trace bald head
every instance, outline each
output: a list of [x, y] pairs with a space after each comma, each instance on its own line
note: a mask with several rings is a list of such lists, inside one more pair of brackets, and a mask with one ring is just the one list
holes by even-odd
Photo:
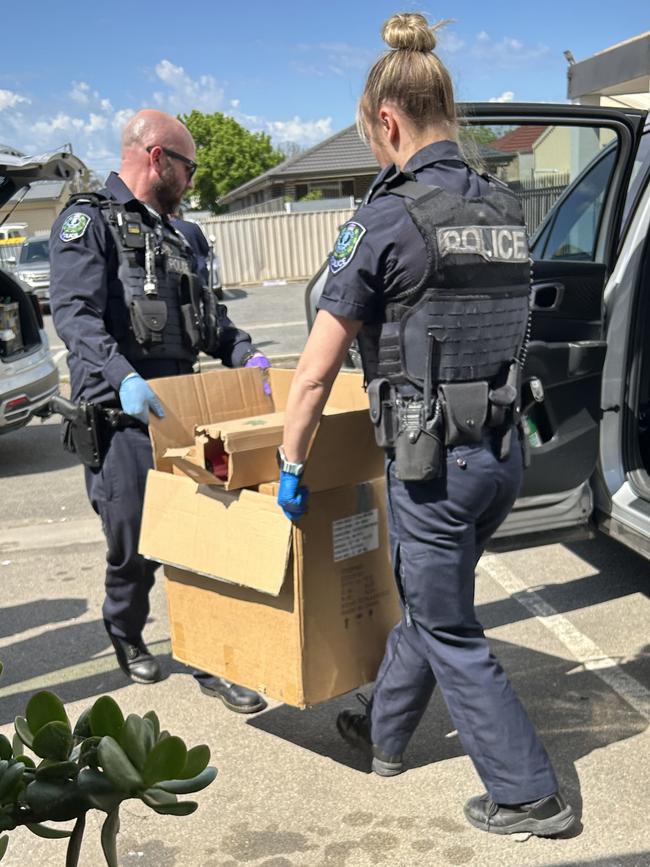
[[127, 123], [122, 133], [122, 160], [128, 159], [131, 151], [135, 148], [145, 149], [149, 146], [158, 145], [173, 149], [179, 149], [181, 153], [194, 152], [194, 143], [191, 135], [183, 123], [171, 115], [154, 109], [144, 109], [135, 114]]
[[194, 141], [189, 131], [181, 121], [170, 115], [156, 109], [142, 109], [130, 119], [123, 130], [120, 175], [135, 197], [149, 204], [161, 213], [168, 214], [174, 211], [191, 185], [191, 171], [187, 170], [195, 159], [196, 153]]

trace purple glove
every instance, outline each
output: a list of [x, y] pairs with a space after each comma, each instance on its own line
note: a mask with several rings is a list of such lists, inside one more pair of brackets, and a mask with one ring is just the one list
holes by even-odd
[[269, 360], [263, 353], [256, 353], [247, 360], [243, 366], [247, 368], [252, 367], [256, 367], [261, 369], [263, 374], [263, 387], [266, 394], [271, 396], [271, 387], [265, 372], [271, 365]]

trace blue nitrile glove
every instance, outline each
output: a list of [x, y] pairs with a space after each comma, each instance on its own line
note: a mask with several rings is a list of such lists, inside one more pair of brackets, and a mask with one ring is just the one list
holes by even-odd
[[309, 490], [304, 486], [300, 486], [301, 477], [282, 471], [280, 474], [280, 481], [277, 502], [282, 509], [286, 517], [292, 520], [296, 520], [303, 516], [306, 509], [309, 496]]
[[148, 425], [149, 421], [149, 410], [153, 411], [159, 418], [163, 418], [165, 414], [158, 398], [146, 381], [136, 373], [132, 373], [123, 379], [119, 389], [119, 397], [123, 410], [129, 415]]
[[271, 387], [265, 372], [271, 365], [269, 359], [262, 353], [256, 353], [245, 362], [244, 367], [256, 367], [261, 369], [263, 374], [263, 387], [266, 394], [271, 396]]

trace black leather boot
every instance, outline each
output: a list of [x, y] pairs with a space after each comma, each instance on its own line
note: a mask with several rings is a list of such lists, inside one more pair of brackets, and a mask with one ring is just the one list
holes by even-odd
[[216, 676], [208, 678], [204, 677], [197, 681], [202, 692], [207, 695], [221, 699], [227, 708], [237, 713], [250, 714], [263, 710], [267, 705], [265, 700], [255, 691]]
[[142, 639], [132, 640], [124, 639], [108, 633], [114, 647], [118, 663], [123, 672], [134, 682], [144, 684], [153, 684], [161, 679], [161, 671], [157, 660], [148, 650]]
[[475, 827], [488, 832], [502, 835], [525, 832], [544, 837], [549, 837], [564, 833], [575, 823], [575, 814], [559, 792], [531, 803], [516, 805], [497, 804], [486, 794], [472, 798], [466, 804], [464, 810], [467, 819]]

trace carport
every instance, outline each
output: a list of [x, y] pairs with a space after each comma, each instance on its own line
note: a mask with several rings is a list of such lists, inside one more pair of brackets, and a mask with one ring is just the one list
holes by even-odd
[[644, 109], [650, 108], [650, 30], [644, 33], [610, 47], [580, 62], [570, 62], [568, 73], [568, 96], [571, 101], [579, 104], [617, 107], [622, 106]]

